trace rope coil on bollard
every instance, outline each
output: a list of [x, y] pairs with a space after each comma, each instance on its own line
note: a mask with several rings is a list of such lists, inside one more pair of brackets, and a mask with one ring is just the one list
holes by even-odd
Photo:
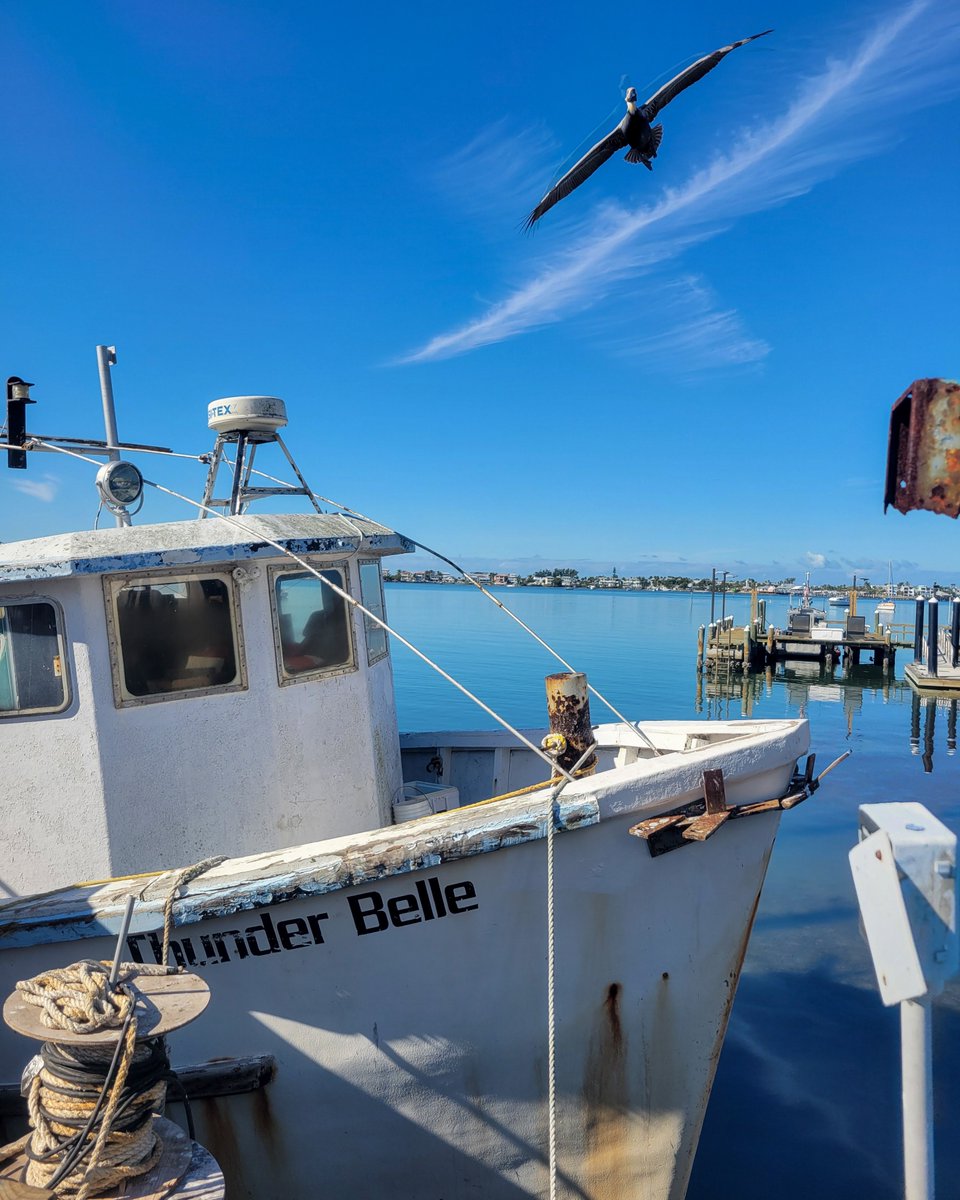
[[[138, 1036], [138, 1002], [145, 999], [136, 980], [175, 976], [193, 981], [203, 991], [202, 1003], [184, 1019], [191, 1020], [206, 1005], [207, 986], [180, 968], [165, 966], [170, 941], [173, 902], [180, 887], [225, 859], [221, 855], [177, 872], [164, 905], [163, 965], [86, 960], [18, 982], [12, 1000], [41, 1010], [31, 1019], [33, 1026], [63, 1032], [63, 1039], [43, 1042], [38, 1067], [25, 1087], [32, 1133], [6, 1150], [26, 1154], [22, 1180], [53, 1195], [81, 1200], [120, 1186], [127, 1180], [147, 1174], [159, 1162], [165, 1145], [155, 1130], [156, 1119], [164, 1110], [168, 1079], [174, 1079], [163, 1036]], [[155, 1014], [145, 1022], [147, 1031], [172, 1029], [185, 1022], [181, 1012], [166, 1029], [154, 1010], [164, 1002], [162, 978], [150, 986], [149, 1003]]]

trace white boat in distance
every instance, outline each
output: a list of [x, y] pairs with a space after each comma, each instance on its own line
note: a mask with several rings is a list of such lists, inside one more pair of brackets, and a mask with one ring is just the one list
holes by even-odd
[[[158, 961], [161, 912], [174, 870], [211, 855], [230, 855], [184, 888], [175, 906], [174, 959], [207, 978], [214, 992], [208, 1018], [176, 1033], [171, 1055], [192, 1082], [198, 1137], [222, 1164], [231, 1200], [392, 1195], [418, 1200], [477, 1195], [493, 1200], [548, 1196], [553, 1172], [562, 1195], [588, 1200], [680, 1200], [685, 1188], [784, 798], [789, 808], [811, 783], [795, 773], [809, 740], [806, 720], [620, 722], [594, 727], [596, 772], [565, 780], [538, 748], [543, 731], [398, 734], [384, 615], [380, 560], [413, 547], [403, 535], [347, 511], [250, 516], [253, 447], [279, 441], [283, 405], [230, 398], [210, 405], [218, 442], [208, 471], [205, 505], [227, 517], [65, 534], [0, 545], [0, 748], [3, 754], [3, 881], [11, 898], [0, 907], [0, 988], [83, 957], [109, 959], [128, 894], [141, 895], [127, 942], [134, 961]], [[137, 475], [122, 462], [100, 470], [100, 494], [122, 523], [137, 500]], [[393, 825], [393, 801], [430, 776], [447, 810]], [[5, 1028], [0, 1035], [0, 1073], [10, 1114], [25, 1056], [24, 1041]], [[226, 443], [235, 446], [235, 474], [227, 501], [213, 494]], [[13, 455], [56, 445], [15, 438]]]

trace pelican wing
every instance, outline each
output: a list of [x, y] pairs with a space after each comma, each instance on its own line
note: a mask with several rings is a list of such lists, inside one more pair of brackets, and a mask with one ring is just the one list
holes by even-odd
[[648, 122], [652, 121], [659, 112], [681, 92], [702, 78], [721, 62], [725, 56], [737, 48], [773, 32], [772, 29], [735, 42], [704, 56], [679, 73], [662, 87], [643, 105], [641, 112]]
[[558, 202], [572, 192], [592, 174], [617, 151], [629, 144], [619, 125], [597, 143], [548, 191], [526, 219], [524, 227], [529, 230], [538, 219]]

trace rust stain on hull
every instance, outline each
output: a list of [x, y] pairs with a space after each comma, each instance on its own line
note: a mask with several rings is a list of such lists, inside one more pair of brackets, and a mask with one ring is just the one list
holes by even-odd
[[267, 1194], [263, 1187], [265, 1179], [270, 1181], [270, 1195], [293, 1196], [298, 1192], [286, 1166], [290, 1160], [280, 1126], [275, 1117], [267, 1091], [262, 1089], [248, 1095], [206, 1099], [194, 1104], [198, 1127], [198, 1139], [216, 1159], [225, 1177], [227, 1196], [232, 1200], [259, 1200]]
[[197, 1108], [202, 1131], [199, 1140], [215, 1158], [224, 1175], [227, 1192], [231, 1197], [244, 1195], [243, 1186], [243, 1158], [231, 1119], [219, 1100], [210, 1098], [200, 1102]]
[[598, 1011], [590, 1041], [583, 1088], [585, 1159], [582, 1167], [586, 1193], [594, 1200], [619, 1200], [624, 1194], [623, 1187], [632, 1166], [632, 1159], [629, 1116], [630, 1100], [627, 1060], [628, 1046], [621, 1015], [623, 988], [619, 982], [612, 982], [607, 987]]

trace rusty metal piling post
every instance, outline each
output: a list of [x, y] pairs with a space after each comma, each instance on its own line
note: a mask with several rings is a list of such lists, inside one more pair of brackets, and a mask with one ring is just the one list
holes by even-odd
[[[578, 672], [550, 674], [545, 679], [550, 735], [561, 735], [563, 748], [557, 753], [557, 765], [567, 771], [571, 771], [591, 745], [595, 742], [590, 719], [589, 698], [586, 675]], [[594, 754], [579, 768], [579, 774], [588, 775], [595, 771], [598, 757]]]

